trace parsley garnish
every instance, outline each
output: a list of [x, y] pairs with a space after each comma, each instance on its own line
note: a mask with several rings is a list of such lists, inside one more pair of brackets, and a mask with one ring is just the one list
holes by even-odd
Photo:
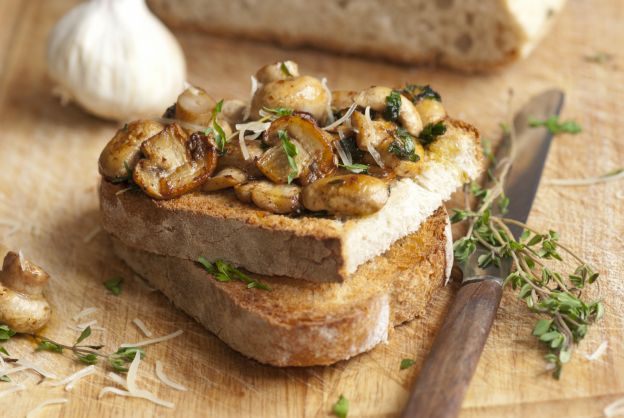
[[110, 366], [114, 371], [119, 372], [127, 372], [128, 370], [127, 364], [133, 361], [138, 352], [142, 359], [146, 356], [145, 352], [141, 348], [131, 347], [121, 347], [114, 353], [108, 356], [108, 361]]
[[11, 337], [15, 335], [16, 332], [10, 328], [6, 325], [0, 325], [0, 341], [8, 341]]
[[361, 164], [356, 163], [348, 165], [338, 164], [339, 166], [344, 168], [351, 172], [358, 174], [367, 174], [369, 166], [365, 164]]
[[289, 185], [299, 174], [299, 172], [295, 158], [298, 154], [297, 147], [291, 141], [286, 131], [281, 129], [278, 133], [278, 137], [286, 154], [291, 171], [288, 175], [287, 181]]
[[280, 69], [285, 76], [288, 77], [294, 77], [292, 73], [290, 71], [285, 63], [286, 62], [281, 62], [280, 67]]
[[121, 294], [122, 290], [123, 278], [118, 276], [110, 279], [105, 282], [104, 281], [104, 285], [113, 295], [117, 296]]
[[269, 291], [271, 290], [269, 286], [258, 281], [250, 277], [228, 263], [222, 260], [217, 260], [213, 263], [209, 262], [205, 257], [200, 256], [197, 261], [207, 272], [214, 276], [216, 280], [223, 282], [228, 282], [234, 280], [238, 280], [244, 282], [248, 288], [256, 288]]
[[408, 84], [400, 91], [404, 94], [414, 103], [416, 103], [424, 99], [430, 99], [438, 101], [441, 101], [441, 97], [439, 93], [432, 89], [429, 85], [424, 85]]
[[388, 151], [394, 154], [401, 159], [410, 161], [415, 162], [420, 160], [420, 156], [416, 153], [414, 141], [415, 140], [405, 129], [398, 127], [393, 135], [395, 139], [388, 147]]
[[410, 358], [405, 358], [404, 360], [403, 358], [400, 364], [400, 370], [404, 370], [408, 368], [409, 368], [415, 364], [415, 360]]
[[294, 110], [290, 108], [284, 107], [271, 108], [263, 107], [263, 111], [264, 110], [277, 116], [278, 117], [289, 116], [293, 114]]
[[588, 55], [584, 56], [584, 60], [588, 62], [600, 64], [602, 64], [612, 60], [614, 56], [610, 54], [605, 52], [596, 52], [596, 53], [592, 55]]
[[399, 117], [400, 113], [401, 101], [401, 96], [399, 92], [394, 89], [390, 94], [390, 95], [386, 97], [386, 107], [384, 111], [384, 117], [388, 120], [392, 121], [396, 121]]
[[40, 341], [37, 347], [36, 346], [36, 351], [47, 351], [59, 353], [62, 353], [63, 349], [63, 347], [62, 346], [58, 344], [48, 340], [43, 340], [45, 341]]
[[557, 116], [552, 116], [545, 120], [529, 119], [529, 127], [546, 127], [551, 134], [556, 135], [562, 133], [567, 133], [576, 134], [581, 132], [582, 130], [581, 126], [577, 122], [573, 121], [568, 121], [560, 122]]
[[222, 110], [224, 100], [222, 99], [214, 106], [212, 113], [212, 128], [208, 128], [205, 132], [205, 135], [209, 135], [212, 131], [214, 133], [214, 137], [217, 148], [220, 155], [223, 155], [225, 151], [225, 146], [227, 138], [223, 129], [217, 120], [217, 116]]
[[431, 143], [436, 140], [438, 136], [443, 135], [446, 131], [446, 127], [442, 121], [439, 122], [427, 124], [420, 133], [418, 137], [423, 145], [427, 145]]
[[333, 405], [332, 410], [333, 414], [338, 417], [341, 418], [346, 418], [348, 414], [349, 405], [349, 401], [341, 394], [337, 402]]

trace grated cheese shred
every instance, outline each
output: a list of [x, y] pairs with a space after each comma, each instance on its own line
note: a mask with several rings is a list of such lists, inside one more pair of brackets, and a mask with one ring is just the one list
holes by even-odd
[[172, 380], [164, 373], [163, 366], [161, 361], [157, 360], [156, 365], [155, 371], [158, 378], [165, 384], [177, 390], [182, 391], [186, 391], [189, 389], [183, 385]]
[[52, 405], [60, 404], [64, 404], [68, 402], [68, 398], [53, 398], [55, 399], [50, 399], [45, 401], [38, 405], [36, 407], [26, 414], [26, 418], [34, 418], [38, 416], [39, 412], [45, 408], [46, 407]]
[[586, 359], [590, 361], [594, 361], [600, 358], [606, 351], [608, 347], [608, 341], [604, 340], [593, 353], [589, 354], [585, 354]]
[[605, 417], [611, 418], [612, 417], [622, 416], [624, 413], [624, 398], [621, 398], [606, 406], [603, 411]]
[[137, 327], [145, 336], [149, 338], [153, 337], [153, 333], [152, 332], [141, 319], [137, 318], [136, 318], [131, 321], [137, 326]]
[[96, 312], [98, 309], [95, 307], [90, 307], [84, 309], [77, 314], [72, 317], [72, 321], [76, 321], [84, 317]]
[[0, 398], [15, 392], [21, 391], [26, 389], [25, 385], [20, 383], [13, 386], [7, 389], [0, 391]]
[[323, 77], [321, 81], [321, 83], [328, 96], [328, 98], [326, 108], [327, 115], [328, 121], [330, 124], [334, 122], [334, 117], [331, 106], [332, 100], [332, 95], [331, 91], [328, 87], [327, 82], [327, 78]]
[[349, 108], [345, 114], [343, 116], [332, 123], [324, 127], [323, 130], [330, 130], [335, 128], [341, 125], [351, 118], [351, 116], [356, 109], [357, 108], [357, 104], [353, 103]]
[[164, 336], [146, 340], [134, 343], [124, 343], [120, 345], [121, 348], [134, 347], [139, 347], [153, 344], [163, 342], [176, 337], [182, 334], [184, 331], [180, 329], [170, 334]]
[[65, 391], [71, 391], [76, 383], [81, 379], [85, 377], [95, 373], [95, 368], [94, 364], [84, 368], [72, 374], [64, 379], [57, 382], [52, 382], [47, 385], [55, 387], [65, 385]]

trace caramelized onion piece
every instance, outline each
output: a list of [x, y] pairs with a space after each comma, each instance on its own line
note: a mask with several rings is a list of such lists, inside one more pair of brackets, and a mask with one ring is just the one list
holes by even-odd
[[386, 182], [377, 178], [360, 174], [351, 174], [323, 178], [303, 188], [302, 201], [305, 208], [312, 211], [325, 211], [335, 214], [349, 216], [362, 216], [369, 215], [378, 211], [387, 203], [389, 192]]
[[136, 184], [140, 186], [146, 194], [157, 199], [170, 199], [191, 191], [202, 185], [210, 176], [216, 168], [217, 160], [216, 148], [212, 138], [199, 132], [195, 132], [189, 136], [177, 123], [169, 124], [162, 132], [143, 143], [141, 149], [145, 158], [140, 160], [135, 167], [133, 178]]
[[163, 130], [164, 126], [161, 123], [149, 120], [138, 120], [128, 124], [123, 128], [119, 129], [114, 136], [105, 147], [99, 157], [99, 171], [102, 176], [112, 182], [130, 179], [131, 173], [140, 157], [140, 147], [144, 141]]

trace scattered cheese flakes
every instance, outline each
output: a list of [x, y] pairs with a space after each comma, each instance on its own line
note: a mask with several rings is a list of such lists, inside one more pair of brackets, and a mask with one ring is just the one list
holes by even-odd
[[323, 87], [327, 94], [328, 98], [326, 106], [327, 117], [330, 124], [334, 122], [334, 117], [331, 106], [332, 100], [332, 94], [327, 84], [327, 78], [323, 77], [321, 81], [321, 83]]
[[188, 389], [183, 385], [172, 380], [164, 373], [163, 366], [161, 361], [157, 360], [155, 369], [157, 377], [165, 384], [177, 390], [182, 391], [187, 391]]
[[22, 384], [17, 384], [7, 389], [0, 391], [0, 398], [15, 392], [25, 390], [26, 388], [26, 386]]
[[604, 340], [593, 353], [589, 354], [585, 354], [586, 359], [590, 361], [594, 361], [600, 358], [606, 351], [608, 347], [608, 341]]
[[345, 114], [343, 116], [332, 123], [324, 127], [323, 130], [330, 130], [335, 128], [339, 126], [349, 120], [351, 116], [356, 109], [357, 108], [357, 104], [353, 103], [349, 108]]
[[620, 398], [607, 406], [603, 409], [604, 416], [609, 418], [624, 415], [624, 398]]
[[47, 378], [53, 379], [57, 379], [56, 375], [43, 369], [37, 365], [26, 360], [21, 359], [16, 362], [16, 364], [17, 364], [36, 371], [38, 373]]
[[269, 122], [252, 121], [247, 123], [241, 124], [236, 124], [235, 127], [238, 131], [239, 141], [239, 145], [243, 156], [245, 160], [249, 159], [250, 155], [245, 142], [245, 132], [249, 130], [255, 133], [253, 137], [246, 137], [250, 139], [255, 139], [270, 127], [271, 123]]
[[150, 338], [154, 335], [153, 334], [142, 320], [138, 318], [136, 318], [132, 320], [132, 321], [146, 337]]
[[367, 145], [367, 149], [368, 151], [371, 155], [380, 168], [384, 168], [384, 164], [379, 153], [370, 142]]
[[145, 399], [162, 406], [169, 408], [174, 408], [174, 403], [157, 398], [153, 393], [143, 389], [139, 389], [136, 383], [136, 379], [138, 374], [138, 369], [141, 359], [141, 354], [136, 352], [133, 360], [130, 365], [127, 375], [126, 381], [124, 383], [116, 374], [109, 373], [109, 378], [127, 389], [127, 391], [112, 387], [105, 387], [99, 392], [98, 399], [102, 398], [105, 394], [110, 393], [118, 395]]
[[170, 334], [164, 336], [146, 340], [134, 343], [124, 343], [120, 345], [121, 348], [134, 347], [139, 347], [152, 344], [163, 342], [176, 337], [182, 334], [183, 330], [180, 329]]
[[50, 399], [43, 402], [37, 406], [32, 410], [26, 414], [26, 418], [33, 418], [37, 416], [41, 410], [47, 406], [57, 404], [64, 404], [68, 402], [68, 399], [64, 398], [57, 398], [53, 399]]
[[54, 387], [66, 385], [65, 388], [66, 391], [71, 391], [76, 382], [82, 378], [95, 373], [95, 368], [94, 364], [84, 368], [57, 382], [51, 382], [47, 384], [50, 386], [54, 386]]
[[97, 320], [93, 320], [91, 321], [75, 325], [68, 325], [68, 329], [69, 328], [73, 330], [81, 332], [88, 327], [91, 327], [92, 330], [105, 331], [105, 328], [95, 325], [97, 324]]
[[126, 382], [123, 378], [116, 374], [112, 372], [109, 372], [107, 376], [110, 380], [118, 384], [127, 390], [127, 386]]
[[77, 314], [72, 317], [72, 321], [76, 321], [97, 311], [98, 309], [95, 307], [90, 307], [84, 309]]
[[570, 187], [577, 186], [586, 186], [603, 183], [620, 180], [624, 178], [624, 169], [615, 174], [593, 177], [582, 178], [572, 179], [555, 179], [545, 180], [544, 184], [548, 185], [559, 186], [566, 186]]
[[89, 243], [93, 238], [101, 232], [101, 228], [99, 225], [92, 230], [83, 238], [83, 242], [85, 243]]

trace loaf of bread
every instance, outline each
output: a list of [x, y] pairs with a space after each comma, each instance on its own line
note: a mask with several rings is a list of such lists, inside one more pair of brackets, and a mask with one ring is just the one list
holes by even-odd
[[222, 1], [180, 0], [173, 2], [166, 0], [148, 0], [151, 7], [166, 23], [179, 28], [196, 28], [217, 35], [241, 36], [272, 41], [289, 46], [311, 46], [343, 53], [369, 55], [407, 63], [431, 63], [468, 71], [485, 70], [505, 64], [525, 56], [533, 49], [565, 2], [565, 0], [402, 0], [393, 1], [373, 0], [317, 0], [312, 2], [304, 0], [234, 0]]

